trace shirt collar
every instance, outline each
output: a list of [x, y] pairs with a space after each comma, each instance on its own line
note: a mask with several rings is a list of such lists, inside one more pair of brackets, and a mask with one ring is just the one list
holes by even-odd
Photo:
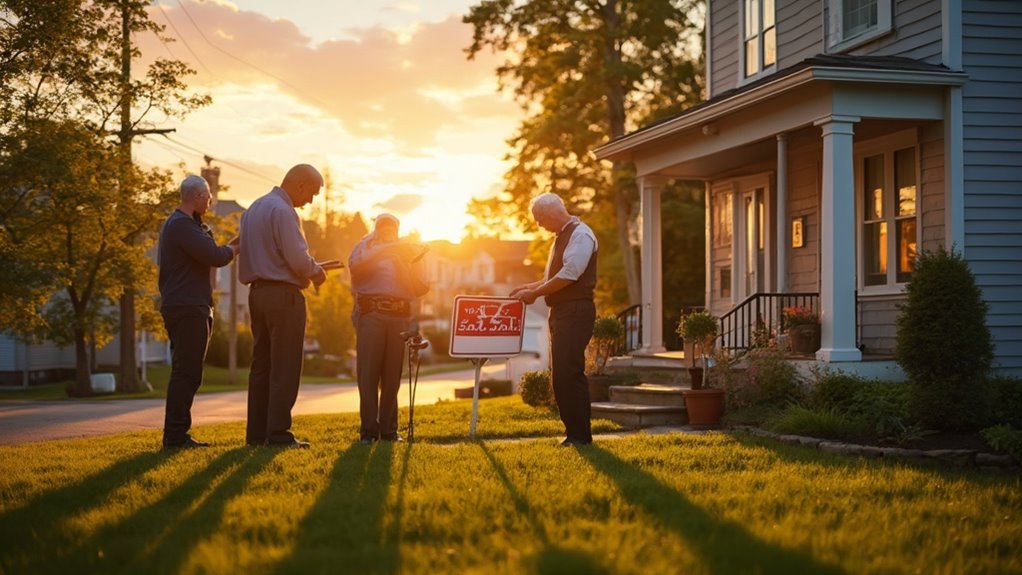
[[569, 220], [562, 227], [557, 233], [558, 236], [562, 233], [570, 226], [574, 223], [580, 221], [577, 216], [570, 216]]
[[278, 186], [274, 186], [272, 193], [276, 193], [279, 196], [284, 199], [284, 200], [290, 207], [294, 208], [294, 205], [289, 195], [283, 189]]

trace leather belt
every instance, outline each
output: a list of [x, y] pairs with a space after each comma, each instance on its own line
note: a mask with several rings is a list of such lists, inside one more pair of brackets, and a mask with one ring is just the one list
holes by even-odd
[[286, 281], [268, 280], [258, 279], [250, 283], [250, 288], [258, 288], [275, 286], [278, 287], [285, 287], [299, 290], [303, 289], [300, 286]]
[[377, 312], [385, 314], [400, 316], [408, 316], [411, 312], [409, 300], [384, 296], [368, 296], [360, 295], [357, 299], [360, 313], [366, 314]]

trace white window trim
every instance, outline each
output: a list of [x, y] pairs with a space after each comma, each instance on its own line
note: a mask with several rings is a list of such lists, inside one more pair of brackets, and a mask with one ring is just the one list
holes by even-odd
[[825, 37], [828, 53], [837, 53], [847, 51], [872, 41], [879, 37], [887, 34], [893, 30], [893, 0], [877, 0], [877, 26], [851, 38], [844, 39], [838, 38], [835, 42], [834, 38], [840, 28], [842, 11], [841, 7], [845, 0], [826, 0], [827, 11]]
[[[916, 157], [917, 206], [916, 213], [916, 238], [917, 246], [922, 246], [922, 196], [923, 190], [921, 158], [921, 147], [917, 129], [911, 128], [896, 133], [855, 144], [853, 153], [854, 169], [854, 188], [856, 207], [856, 282], [859, 295], [865, 297], [903, 294], [907, 283], [891, 283], [875, 286], [865, 286], [863, 275], [864, 256], [863, 251], [863, 223], [864, 211], [861, 185], [864, 177], [863, 173], [862, 160], [866, 157], [882, 153], [892, 152], [910, 147], [915, 149]], [[896, 264], [891, 266], [890, 261], [896, 260], [896, 248], [889, 257], [888, 277], [896, 276]], [[892, 229], [888, 236], [894, 237], [895, 233]], [[885, 161], [885, 170], [889, 167]], [[895, 168], [891, 164], [890, 171]], [[893, 171], [889, 174], [893, 179]]]
[[[779, 59], [779, 54], [775, 54], [775, 60], [772, 65], [764, 67], [754, 74], [749, 76], [745, 75], [746, 66], [745, 47], [745, 10], [746, 4], [745, 0], [739, 0], [739, 6], [738, 49], [739, 60], [738, 81], [739, 86], [752, 82], [766, 75], [776, 72]], [[775, 1], [774, 29], [776, 48], [779, 52], [778, 32], [777, 6]], [[762, 37], [763, 33], [762, 26], [763, 20], [760, 16], [760, 31], [759, 35], [760, 47], [760, 56], [762, 59]]]

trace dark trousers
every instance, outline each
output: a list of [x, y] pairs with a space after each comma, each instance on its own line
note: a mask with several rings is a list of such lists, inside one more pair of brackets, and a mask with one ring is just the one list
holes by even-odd
[[188, 439], [191, 422], [190, 410], [196, 393], [202, 383], [203, 365], [211, 333], [213, 320], [211, 307], [203, 306], [184, 306], [167, 308], [161, 311], [170, 342], [172, 355], [171, 373], [167, 391], [163, 441], [165, 445], [175, 445], [183, 443]]
[[394, 439], [398, 434], [398, 400], [405, 348], [404, 340], [401, 333], [409, 329], [410, 318], [377, 313], [361, 314], [356, 317], [356, 351], [357, 355], [356, 364], [360, 404], [360, 436], [364, 439]]
[[552, 386], [560, 414], [568, 438], [582, 442], [592, 441], [591, 422], [591, 409], [588, 382], [585, 372], [585, 350], [592, 336], [596, 313], [593, 300], [573, 300], [556, 305], [550, 308], [549, 325], [551, 344]]
[[254, 347], [248, 387], [248, 416], [245, 441], [249, 444], [286, 443], [295, 440], [291, 430], [292, 419], [291, 412], [297, 397], [302, 370], [306, 316], [305, 298], [299, 288], [276, 284], [252, 286], [249, 301]]

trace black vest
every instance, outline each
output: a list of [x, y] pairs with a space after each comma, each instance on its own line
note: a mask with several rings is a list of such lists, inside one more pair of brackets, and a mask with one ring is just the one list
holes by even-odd
[[[579, 300], [592, 300], [596, 282], [597, 260], [597, 251], [594, 249], [586, 268], [575, 282], [545, 297], [546, 304], [552, 307], [565, 302]], [[554, 242], [552, 258], [547, 280], [555, 276], [563, 266], [563, 255], [573, 233], [579, 225], [577, 221], [570, 224], [558, 234]]]

